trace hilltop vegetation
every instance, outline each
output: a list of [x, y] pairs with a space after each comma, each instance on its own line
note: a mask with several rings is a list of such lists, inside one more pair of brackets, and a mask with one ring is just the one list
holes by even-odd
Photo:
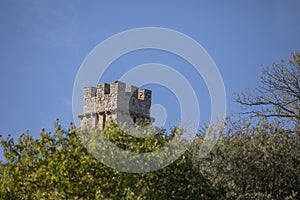
[[[174, 162], [170, 165], [157, 171], [145, 173], [127, 173], [112, 169], [97, 160], [89, 153], [80, 140], [80, 131], [74, 126], [65, 131], [59, 127], [52, 133], [42, 129], [38, 140], [29, 135], [21, 134], [16, 142], [12, 137], [1, 139], [1, 143], [6, 161], [0, 164], [0, 199], [148, 199], [300, 199], [300, 76], [300, 54], [292, 53], [289, 62], [280, 61], [262, 69], [261, 79], [262, 83], [260, 87], [253, 91], [236, 95], [235, 100], [243, 106], [240, 116], [228, 117], [224, 123], [226, 127], [220, 126], [220, 138], [210, 153], [204, 158], [199, 158], [199, 150], [208, 127], [202, 129], [188, 150]], [[134, 152], [148, 152], [155, 151], [173, 138], [165, 136], [163, 130], [157, 137], [147, 140], [143, 140], [127, 136], [115, 123], [106, 127], [105, 133], [108, 138], [121, 148]], [[178, 134], [175, 129], [170, 130], [174, 134]]]

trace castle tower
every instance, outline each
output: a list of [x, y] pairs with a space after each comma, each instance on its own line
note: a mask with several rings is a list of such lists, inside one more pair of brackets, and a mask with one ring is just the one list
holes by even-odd
[[81, 121], [81, 128], [96, 128], [103, 129], [109, 120], [113, 120], [119, 124], [124, 124], [124, 123], [128, 126], [133, 126], [136, 124], [149, 124], [154, 120], [150, 117], [151, 97], [152, 91], [144, 89], [139, 89], [134, 86], [127, 86], [124, 82], [116, 81], [109, 84], [106, 83], [98, 84], [97, 87], [84, 87], [84, 106], [83, 113], [78, 116]]

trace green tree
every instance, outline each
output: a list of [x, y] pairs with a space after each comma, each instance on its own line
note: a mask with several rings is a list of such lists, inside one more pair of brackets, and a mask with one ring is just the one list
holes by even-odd
[[115, 194], [115, 185], [117, 181], [105, 177], [117, 176], [115, 171], [99, 163], [92, 157], [88, 153], [79, 140], [76, 134], [76, 128], [67, 132], [58, 129], [54, 134], [42, 130], [39, 139], [35, 139], [29, 135], [22, 134], [15, 144], [13, 138], [9, 137], [1, 142], [6, 160], [1, 166], [0, 195], [1, 199], [94, 199], [105, 191], [109, 191]]
[[[201, 199], [215, 199], [215, 190], [211, 187], [207, 178], [200, 172], [194, 169], [191, 163], [191, 157], [188, 152], [171, 165], [158, 171], [141, 174], [124, 173], [110, 168], [99, 162], [91, 156], [83, 145], [79, 137], [80, 133], [76, 128], [70, 128], [68, 132], [58, 128], [55, 133], [46, 132], [42, 129], [39, 139], [35, 139], [29, 135], [22, 134], [15, 143], [12, 137], [0, 140], [3, 148], [6, 161], [0, 165], [0, 199], [162, 199], [196, 199], [201, 197]], [[113, 124], [107, 128], [105, 135], [117, 145], [127, 150], [138, 152], [148, 152], [156, 149], [170, 138], [160, 135], [153, 139], [147, 139], [143, 141], [138, 138], [133, 138], [124, 134], [117, 126]]]
[[246, 122], [243, 118], [235, 122], [227, 122], [227, 126], [222, 133], [219, 141], [207, 157], [200, 162], [198, 162], [200, 171], [205, 172], [214, 185], [222, 186], [225, 195], [224, 199], [300, 199], [300, 141], [299, 135], [289, 132], [284, 129], [280, 129], [278, 125], [269, 122], [268, 120], [260, 118], [258, 122], [253, 123], [252, 119]]

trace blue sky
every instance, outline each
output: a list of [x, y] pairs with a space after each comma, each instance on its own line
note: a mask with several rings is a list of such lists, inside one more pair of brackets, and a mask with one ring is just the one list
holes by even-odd
[[[113, 35], [129, 29], [143, 27], [160, 27], [172, 29], [183, 33], [194, 39], [204, 47], [218, 67], [223, 78], [227, 95], [227, 111], [237, 110], [237, 106], [232, 100], [232, 94], [248, 88], [256, 87], [259, 83], [257, 76], [261, 65], [268, 65], [279, 59], [287, 59], [292, 51], [299, 51], [300, 43], [300, 1], [295, 0], [277, 1], [202, 1], [198, 0], [182, 1], [167, 0], [161, 1], [156, 0], [148, 1], [62, 1], [54, 0], [48, 1], [30, 0], [26, 1], [2, 0], [0, 4], [0, 102], [0, 133], [5, 136], [9, 133], [16, 137], [27, 129], [37, 137], [42, 126], [48, 130], [53, 131], [53, 121], [56, 117], [60, 118], [62, 126], [67, 128], [69, 122], [73, 121], [72, 110], [72, 92], [76, 74], [82, 62], [92, 49], [101, 42]], [[112, 68], [104, 76], [102, 80], [108, 82], [116, 80], [127, 70], [139, 64], [154, 62], [167, 64], [176, 68], [183, 73], [190, 79], [200, 101], [202, 121], [206, 121], [210, 108], [210, 103], [205, 84], [194, 76], [193, 71], [186, 69], [187, 63], [175, 56], [164, 52], [148, 50], [134, 52], [122, 57], [112, 64]], [[176, 101], [166, 89], [154, 85], [149, 87], [153, 90], [153, 102], [164, 104], [171, 117], [167, 120], [172, 123], [177, 119], [175, 115], [178, 110]]]

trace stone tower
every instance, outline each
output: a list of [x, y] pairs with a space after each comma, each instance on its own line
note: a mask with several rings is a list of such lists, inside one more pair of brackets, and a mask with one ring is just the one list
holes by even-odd
[[139, 89], [134, 86], [127, 86], [124, 82], [116, 81], [109, 84], [106, 83], [98, 84], [97, 87], [84, 87], [84, 106], [83, 113], [78, 116], [81, 121], [81, 128], [95, 128], [104, 129], [105, 125], [108, 121], [113, 120], [119, 124], [126, 124], [126, 126], [133, 126], [138, 123], [149, 124], [154, 120], [150, 117], [151, 97], [152, 91], [144, 89]]

